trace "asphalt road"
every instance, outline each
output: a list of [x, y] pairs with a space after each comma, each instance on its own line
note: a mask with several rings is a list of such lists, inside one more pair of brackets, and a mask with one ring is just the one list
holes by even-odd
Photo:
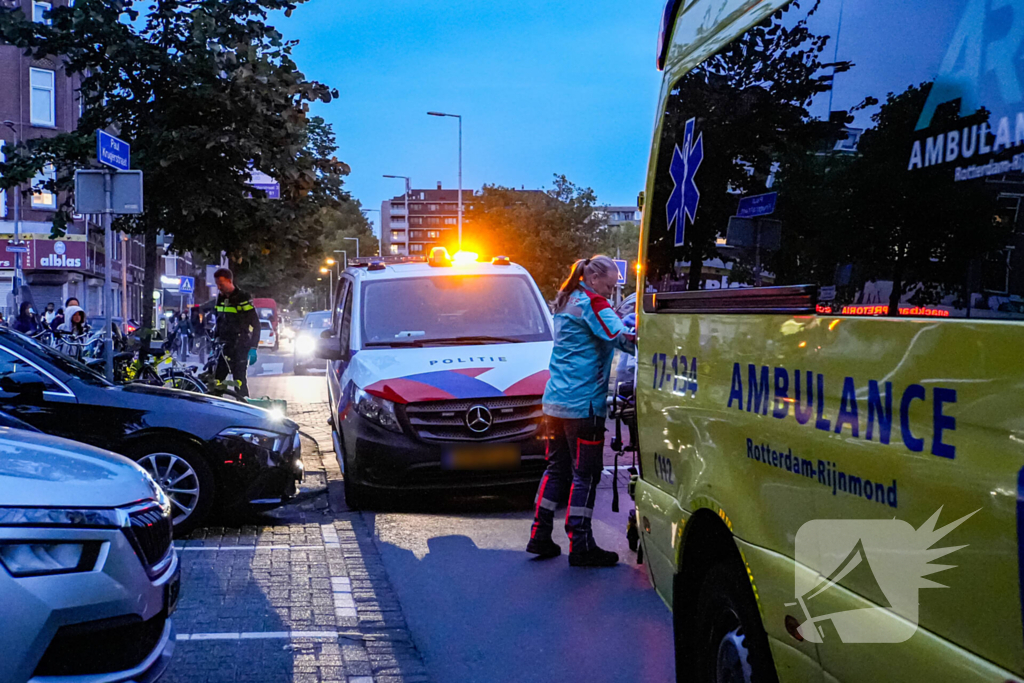
[[[611, 477], [608, 473], [599, 492], [593, 525], [599, 545], [620, 552], [621, 563], [612, 569], [570, 569], [565, 557], [539, 562], [524, 552], [532, 517], [533, 491], [512, 491], [491, 495], [449, 493], [394, 502], [387, 511], [360, 513], [369, 530], [432, 681], [585, 681], [589, 683], [632, 681], [668, 682], [674, 678], [671, 617], [625, 543], [626, 511], [633, 506], [622, 488], [622, 513], [610, 512]], [[261, 352], [259, 362], [250, 369], [251, 394], [302, 403], [327, 401], [323, 376], [291, 376], [291, 350], [283, 347], [279, 353]], [[569, 547], [563, 529], [556, 529], [556, 540], [566, 552]]]

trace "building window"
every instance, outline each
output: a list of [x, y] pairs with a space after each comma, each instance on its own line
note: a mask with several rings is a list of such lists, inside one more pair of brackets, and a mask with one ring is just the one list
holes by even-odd
[[430, 225], [438, 225], [442, 222], [441, 221], [440, 217], [433, 216], [427, 218], [427, 224]]
[[414, 230], [410, 232], [410, 236], [409, 234], [410, 239], [423, 239], [423, 230]]
[[403, 240], [403, 242], [405, 238], [404, 231], [396, 230], [391, 230], [391, 240]]
[[433, 230], [429, 230], [428, 232], [427, 230], [427, 235], [428, 239], [436, 239], [440, 238], [441, 233], [439, 232], [441, 231]]
[[409, 208], [410, 208], [410, 211], [421, 211], [422, 209], [422, 204], [411, 204]]
[[390, 247], [390, 253], [393, 255], [397, 255], [400, 253], [399, 248], [399, 246], [395, 244], [391, 244]]
[[424, 245], [420, 244], [410, 244], [409, 249], [410, 253], [422, 253]]
[[391, 210], [394, 211], [399, 211], [404, 212], [405, 210], [405, 205], [404, 203], [396, 204], [393, 203], [391, 206]]
[[457, 223], [457, 218], [453, 217], [446, 217], [443, 222], [447, 225], [456, 225]]
[[390, 220], [392, 224], [400, 224], [404, 226], [405, 222], [405, 217], [401, 216], [396, 216], [392, 215]]
[[438, 211], [441, 207], [437, 204], [428, 204], [426, 208], [430, 211]]
[[50, 2], [35, 0], [33, 3], [33, 21], [50, 25], [51, 21], [44, 15], [51, 10], [52, 6]]
[[423, 218], [418, 216], [414, 216], [409, 218], [409, 220], [410, 224], [417, 225], [421, 225], [423, 222]]
[[39, 185], [56, 179], [55, 168], [51, 165], [46, 165], [40, 173], [35, 176], [32, 185], [33, 190], [31, 198], [31, 207], [35, 209], [56, 210], [57, 206], [57, 201], [56, 194], [49, 189], [39, 187]]
[[55, 127], [55, 71], [31, 68], [30, 73], [31, 95], [31, 122], [34, 125]]

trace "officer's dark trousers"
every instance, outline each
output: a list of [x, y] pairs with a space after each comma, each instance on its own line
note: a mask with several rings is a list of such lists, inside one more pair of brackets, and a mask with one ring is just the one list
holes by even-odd
[[248, 356], [248, 350], [234, 350], [230, 351], [226, 349], [220, 358], [216, 369], [215, 378], [219, 381], [225, 380], [228, 374], [231, 374], [233, 379], [240, 382], [240, 395], [246, 398], [249, 394], [247, 380]]
[[595, 548], [591, 525], [597, 489], [603, 468], [604, 418], [564, 419], [545, 416], [545, 431], [547, 438], [547, 468], [540, 483], [536, 499], [535, 516], [530, 538], [545, 540], [551, 539], [555, 510], [566, 489], [570, 487], [565, 527], [570, 543], [570, 552], [584, 552]]

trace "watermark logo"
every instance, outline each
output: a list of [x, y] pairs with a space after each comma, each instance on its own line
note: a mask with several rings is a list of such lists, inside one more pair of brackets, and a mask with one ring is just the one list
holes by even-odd
[[[924, 577], [957, 566], [931, 563], [966, 546], [932, 547], [977, 512], [973, 512], [940, 528], [935, 528], [942, 510], [941, 506], [918, 530], [903, 520], [811, 520], [800, 527], [795, 538], [796, 561], [814, 572], [796, 571], [795, 594], [797, 601], [785, 606], [801, 606], [805, 619], [798, 631], [809, 642], [822, 643], [826, 635], [824, 623], [830, 621], [842, 643], [899, 643], [907, 641], [918, 629], [920, 589], [947, 587]], [[876, 589], [867, 593], [872, 597], [882, 595], [882, 605], [841, 611], [827, 611], [836, 605], [830, 594], [843, 580]]]

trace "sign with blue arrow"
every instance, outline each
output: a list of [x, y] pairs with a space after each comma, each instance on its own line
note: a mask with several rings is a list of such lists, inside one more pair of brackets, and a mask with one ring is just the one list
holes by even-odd
[[613, 259], [614, 262], [618, 270], [618, 285], [625, 285], [627, 281], [627, 276], [628, 262], [625, 260], [621, 260]]

